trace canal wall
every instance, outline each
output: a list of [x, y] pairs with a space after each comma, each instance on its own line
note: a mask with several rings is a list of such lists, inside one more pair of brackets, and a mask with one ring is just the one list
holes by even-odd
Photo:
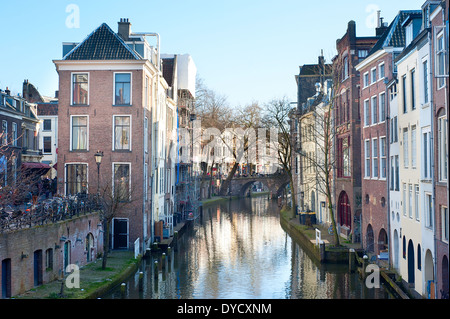
[[280, 212], [280, 223], [282, 227], [296, 242], [302, 246], [302, 247], [312, 258], [321, 263], [344, 264], [349, 264], [349, 251], [347, 247], [331, 247], [325, 243], [318, 245], [315, 244], [315, 229], [302, 229], [303, 225], [299, 225], [295, 219], [290, 219], [288, 209], [282, 208]]

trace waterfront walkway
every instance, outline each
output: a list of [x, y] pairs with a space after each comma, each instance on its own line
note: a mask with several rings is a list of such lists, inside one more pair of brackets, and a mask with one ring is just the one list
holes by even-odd
[[64, 284], [63, 295], [60, 294], [62, 285], [66, 280], [56, 280], [37, 287], [21, 295], [13, 297], [16, 299], [82, 299], [97, 298], [116, 285], [120, 284], [123, 280], [137, 270], [141, 258], [135, 259], [133, 251], [110, 251], [108, 258], [106, 270], [101, 269], [102, 263], [102, 258], [85, 266], [80, 268], [79, 272], [80, 278], [80, 288], [67, 288]]

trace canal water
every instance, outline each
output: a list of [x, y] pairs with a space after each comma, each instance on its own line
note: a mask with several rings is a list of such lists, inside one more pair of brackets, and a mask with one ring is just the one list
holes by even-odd
[[314, 262], [307, 254], [280, 226], [279, 209], [276, 202], [263, 197], [256, 197], [222, 202], [204, 207], [202, 216], [190, 223], [169, 255], [154, 254], [150, 257], [143, 259], [140, 269], [125, 282], [125, 289], [118, 287], [101, 298], [159, 299], [263, 299], [383, 299], [390, 298], [390, 294], [383, 288], [367, 288], [356, 273], [349, 274], [347, 265], [322, 265]]

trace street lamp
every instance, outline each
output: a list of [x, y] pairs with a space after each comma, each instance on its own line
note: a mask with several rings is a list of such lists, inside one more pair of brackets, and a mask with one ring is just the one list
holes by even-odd
[[100, 166], [102, 159], [103, 155], [103, 151], [99, 151], [99, 149], [96, 154], [95, 152], [95, 160], [97, 165], [98, 173], [98, 182], [97, 195], [101, 194], [100, 193], [100, 186], [99, 182], [100, 176]]

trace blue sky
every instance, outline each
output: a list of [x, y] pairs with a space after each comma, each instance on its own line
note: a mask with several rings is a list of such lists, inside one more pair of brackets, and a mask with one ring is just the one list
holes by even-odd
[[[188, 53], [193, 57], [199, 73], [208, 87], [227, 97], [230, 105], [244, 105], [254, 101], [262, 103], [285, 96], [294, 102], [296, 94], [295, 76], [302, 64], [316, 63], [322, 49], [327, 62], [334, 56], [336, 40], [345, 34], [348, 21], [355, 20], [357, 36], [374, 36], [373, 19], [378, 8], [385, 22], [390, 23], [400, 9], [419, 9], [425, 0], [325, 0], [321, 1], [291, 0], [135, 0], [118, 1], [90, 0], [23, 0], [2, 2], [0, 6], [1, 17], [0, 22], [1, 37], [0, 44], [0, 89], [9, 87], [12, 92], [21, 93], [23, 80], [27, 79], [37, 87], [43, 95], [53, 96], [58, 87], [58, 76], [52, 60], [62, 58], [62, 42], [80, 42], [104, 21], [116, 32], [119, 18], [128, 18], [133, 32], [158, 32], [161, 37], [161, 52], [183, 54]], [[79, 10], [79, 26], [72, 27], [74, 11], [65, 12], [73, 3]]]

